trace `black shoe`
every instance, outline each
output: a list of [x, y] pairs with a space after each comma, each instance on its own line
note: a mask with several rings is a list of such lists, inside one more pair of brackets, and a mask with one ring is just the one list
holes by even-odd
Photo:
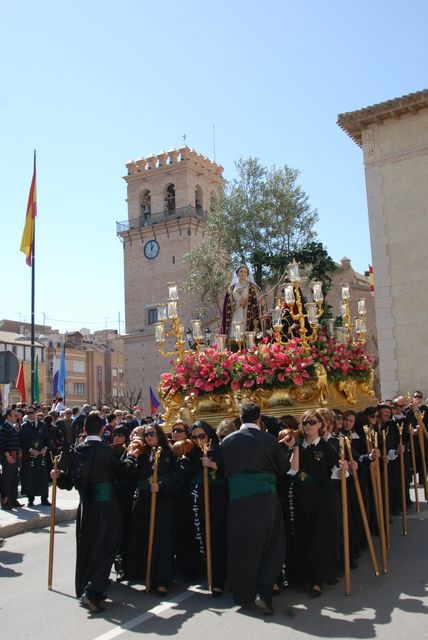
[[17, 501], [15, 501], [12, 505], [13, 508], [22, 508], [23, 506], [22, 504]]
[[116, 582], [122, 582], [127, 579], [126, 578], [125, 575], [123, 571], [117, 571], [116, 574]]
[[339, 583], [339, 579], [337, 576], [336, 578], [332, 578], [328, 580], [327, 579], [327, 584], [333, 586], [333, 585], [337, 585]]
[[272, 601], [272, 586], [259, 586], [258, 592], [254, 602], [257, 607], [262, 610], [264, 615], [272, 615], [274, 612]]
[[6, 502], [6, 504], [3, 504], [1, 508], [3, 509], [1, 510], [4, 510], [11, 511], [13, 507], [10, 504], [9, 506]]
[[81, 600], [81, 604], [87, 608], [93, 613], [103, 612], [105, 609], [100, 603], [100, 601], [91, 595], [91, 596], [85, 591], [82, 595]]
[[317, 583], [315, 583], [311, 585], [311, 597], [314, 598], [320, 597], [322, 594], [322, 588], [321, 584]]
[[28, 504], [29, 508], [30, 506], [34, 506], [34, 498], [28, 498]]
[[46, 506], [51, 506], [51, 502], [46, 498], [41, 500], [41, 505]]

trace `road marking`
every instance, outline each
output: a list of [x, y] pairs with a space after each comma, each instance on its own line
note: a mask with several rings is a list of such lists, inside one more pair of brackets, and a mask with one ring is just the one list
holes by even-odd
[[132, 629], [155, 616], [159, 615], [197, 593], [205, 594], [210, 593], [197, 586], [190, 586], [187, 590], [169, 601], [159, 604], [146, 612], [135, 617], [103, 634], [98, 636], [93, 640], [110, 640]]

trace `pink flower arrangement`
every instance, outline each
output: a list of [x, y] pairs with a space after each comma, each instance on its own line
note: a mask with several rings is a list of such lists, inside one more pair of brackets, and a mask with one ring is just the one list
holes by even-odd
[[318, 339], [312, 346], [312, 357], [314, 362], [320, 362], [325, 368], [327, 372], [329, 381], [334, 382], [345, 379], [349, 377], [360, 380], [368, 380], [373, 361], [373, 356], [367, 354], [364, 345], [360, 343], [348, 343], [344, 344], [335, 342], [333, 337], [329, 338], [323, 335], [319, 335]]
[[210, 347], [199, 353], [193, 352], [186, 354], [182, 363], [174, 364], [169, 372], [161, 375], [160, 391], [163, 396], [194, 392], [197, 396], [215, 392], [223, 393], [229, 390], [236, 391], [243, 388], [302, 385], [306, 379], [314, 377], [314, 363], [319, 362], [325, 367], [330, 382], [336, 382], [349, 377], [360, 380], [368, 380], [374, 357], [367, 354], [363, 345], [359, 343], [342, 344], [320, 334], [318, 338], [311, 348], [311, 354], [306, 355], [299, 339], [290, 340], [285, 346], [264, 340], [251, 350], [233, 353], [229, 351], [218, 353], [215, 347]]
[[285, 347], [275, 343], [271, 344], [263, 342], [251, 350], [234, 353], [227, 351], [219, 354], [215, 348], [207, 348], [204, 352], [186, 354], [182, 363], [174, 365], [169, 373], [161, 374], [161, 392], [164, 396], [168, 394], [173, 395], [178, 392], [191, 391], [199, 395], [216, 391], [220, 393], [230, 389], [236, 391], [242, 387], [253, 388], [277, 385], [288, 386], [295, 384], [302, 385], [305, 379], [310, 378], [312, 374], [312, 358], [306, 356], [299, 340], [289, 342]]

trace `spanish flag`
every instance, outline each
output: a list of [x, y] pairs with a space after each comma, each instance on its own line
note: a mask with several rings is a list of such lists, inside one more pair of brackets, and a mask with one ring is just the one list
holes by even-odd
[[34, 152], [34, 169], [27, 206], [26, 219], [21, 242], [20, 251], [24, 252], [26, 256], [26, 261], [27, 265], [32, 266], [32, 255], [35, 233], [35, 221], [37, 213], [36, 182], [36, 155]]

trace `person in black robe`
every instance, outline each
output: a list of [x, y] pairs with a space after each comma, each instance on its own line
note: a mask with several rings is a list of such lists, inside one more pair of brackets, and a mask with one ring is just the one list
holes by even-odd
[[97, 413], [91, 413], [86, 417], [84, 429], [87, 435], [84, 443], [78, 445], [68, 459], [68, 468], [50, 472], [52, 479], [56, 473], [59, 487], [69, 490], [74, 486], [78, 489], [80, 498], [76, 520], [76, 559], [75, 586], [76, 596], [81, 598], [81, 603], [95, 613], [103, 610], [102, 601], [107, 588], [111, 569], [121, 537], [122, 529], [122, 518], [121, 509], [115, 493], [115, 484], [122, 475], [132, 474], [137, 462], [138, 450], [127, 456], [124, 462], [119, 461], [110, 447], [102, 442], [102, 434], [104, 427], [102, 418]]
[[[288, 512], [285, 524], [287, 536], [286, 561], [288, 577], [297, 582], [310, 582], [311, 596], [321, 596], [323, 582], [336, 583], [338, 574], [338, 562], [337, 551], [335, 547], [337, 520], [331, 509], [332, 505], [330, 483], [331, 479], [335, 477], [339, 478], [338, 472], [340, 465], [338, 453], [331, 445], [322, 438], [324, 425], [322, 416], [316, 410], [309, 410], [303, 414], [301, 423], [304, 433], [304, 438], [298, 446], [294, 447], [291, 461]], [[347, 469], [346, 461], [343, 466]]]
[[[173, 472], [173, 455], [164, 431], [160, 426], [154, 423], [150, 423], [142, 427], [136, 428], [143, 431], [144, 445], [142, 454], [139, 459], [137, 467], [137, 483], [132, 512], [132, 517], [125, 574], [126, 580], [146, 582], [151, 504], [151, 496], [153, 492], [157, 493], [155, 526], [151, 565], [151, 584], [155, 589], [155, 594], [159, 597], [163, 597], [167, 593], [173, 572], [174, 532], [174, 496], [179, 488], [179, 484]], [[152, 483], [151, 478], [153, 474], [154, 452], [157, 447], [161, 449], [158, 465], [158, 483]]]
[[43, 421], [36, 419], [35, 408], [30, 406], [27, 411], [27, 421], [23, 423], [19, 431], [19, 440], [22, 453], [21, 472], [21, 480], [22, 484], [21, 493], [27, 496], [28, 500], [28, 506], [33, 506], [34, 502], [35, 496], [41, 496], [41, 505], [50, 506], [48, 498], [48, 480], [49, 480], [47, 459], [49, 444], [49, 431], [46, 425]]
[[[226, 437], [221, 444], [225, 477], [228, 481], [229, 491], [229, 500], [227, 530], [227, 566], [228, 584], [236, 604], [247, 605], [253, 602], [267, 614], [273, 613], [272, 590], [283, 565], [285, 549], [285, 540], [281, 505], [276, 492], [277, 475], [285, 475], [290, 465], [287, 452], [273, 436], [260, 430], [260, 407], [253, 403], [242, 404], [240, 415], [242, 424], [240, 429]], [[294, 438], [287, 436], [286, 443], [291, 447], [294, 443]]]
[[[180, 459], [180, 467], [186, 480], [187, 494], [185, 510], [188, 519], [189, 545], [186, 571], [188, 576], [194, 578], [205, 575], [206, 569], [206, 539], [204, 489], [204, 467], [208, 468], [211, 537], [212, 584], [211, 591], [213, 597], [220, 597], [224, 587], [226, 572], [226, 514], [228, 497], [226, 483], [224, 479], [219, 439], [214, 429], [207, 423], [203, 421], [196, 421], [189, 431], [194, 446]], [[202, 454], [204, 445], [209, 446], [206, 457]]]

